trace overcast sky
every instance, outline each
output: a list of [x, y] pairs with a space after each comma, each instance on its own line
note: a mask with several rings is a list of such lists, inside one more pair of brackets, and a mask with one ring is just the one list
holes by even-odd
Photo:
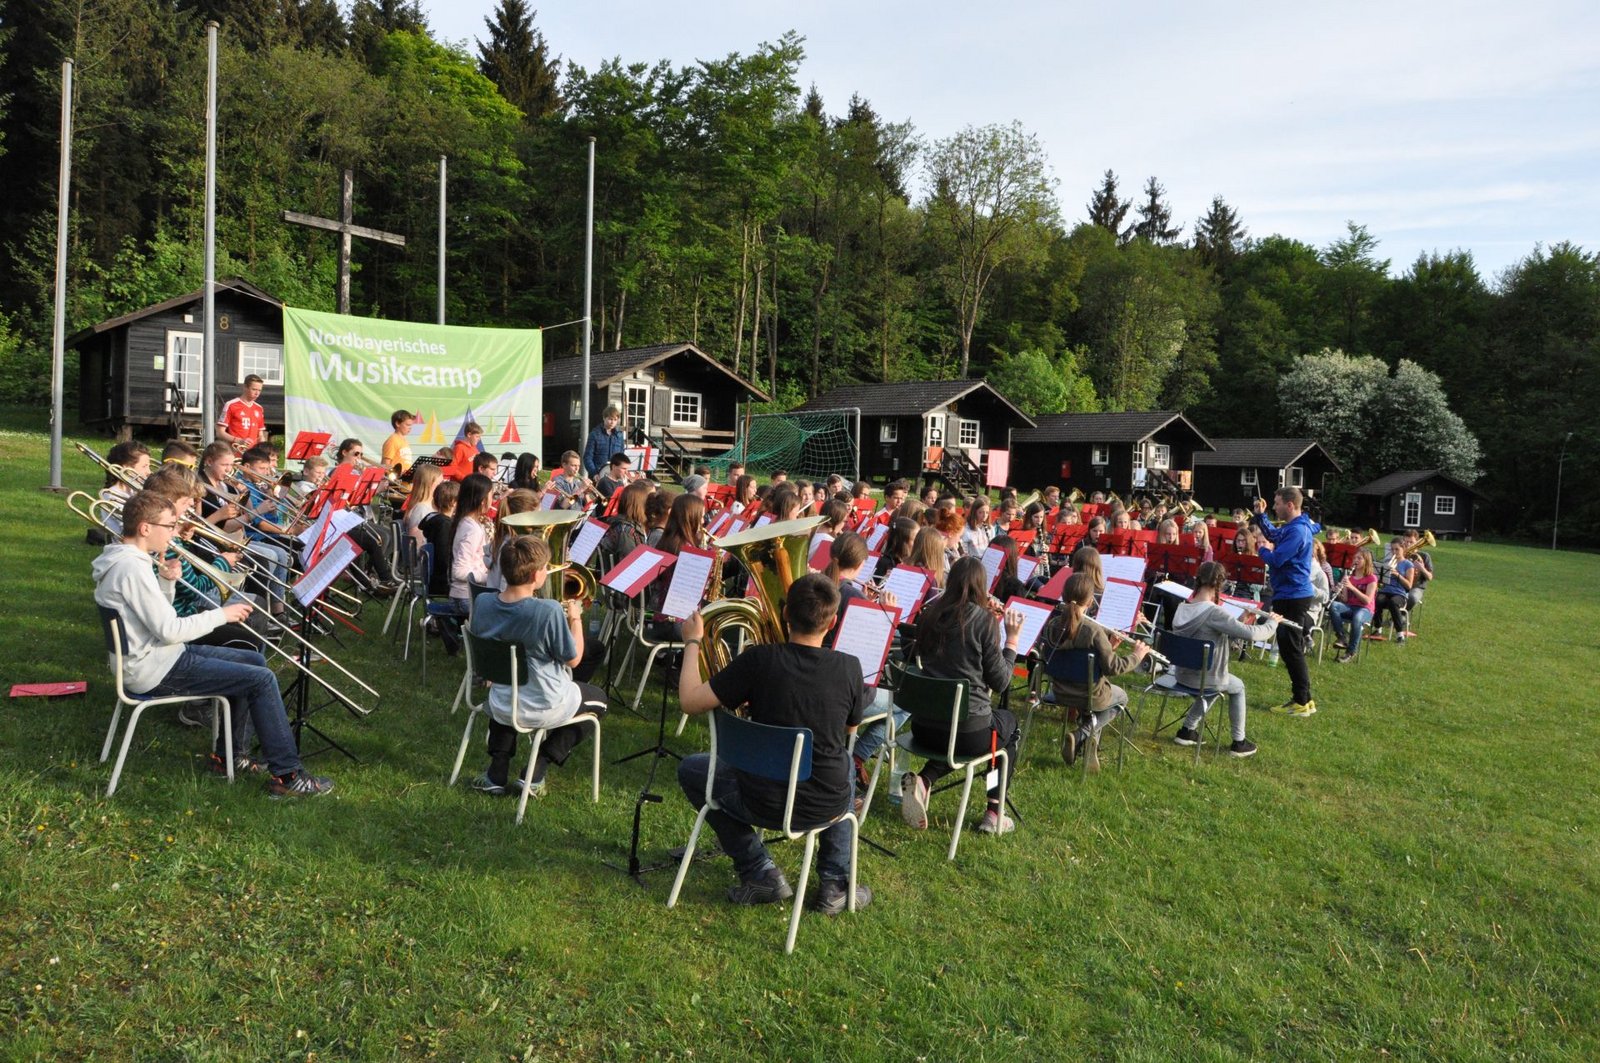
[[[800, 4], [688, 1], [650, 5], [609, 0], [541, 0], [536, 21], [555, 54], [591, 70], [608, 57], [681, 65], [751, 50], [792, 28], [806, 40], [801, 87], [816, 86], [834, 115], [858, 92], [887, 120], [910, 120], [930, 140], [968, 125], [1019, 120], [1042, 140], [1057, 180], [1063, 218], [1078, 221], [1104, 170], [1113, 169], [1130, 199], [1152, 174], [1166, 186], [1176, 219], [1190, 226], [1218, 193], [1237, 209], [1252, 236], [1280, 233], [1320, 246], [1343, 234], [1347, 218], [1367, 226], [1400, 273], [1422, 252], [1470, 249], [1487, 281], [1541, 243], [1569, 240], [1600, 252], [1600, 3], [1547, 0], [1288, 4], [1157, 1], [1140, 5], [923, 0], [919, 3], [823, 0]], [[424, 0], [437, 36], [475, 46], [495, 0]]]

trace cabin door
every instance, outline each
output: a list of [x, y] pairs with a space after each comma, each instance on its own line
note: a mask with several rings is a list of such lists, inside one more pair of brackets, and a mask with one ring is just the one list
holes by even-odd
[[624, 423], [627, 429], [640, 429], [648, 434], [650, 430], [650, 405], [651, 389], [648, 384], [636, 384], [630, 383], [625, 385]]
[[1407, 492], [1403, 500], [1403, 513], [1402, 526], [1406, 528], [1415, 528], [1420, 526], [1422, 509], [1422, 494], [1418, 492]]
[[183, 413], [199, 413], [202, 408], [201, 393], [203, 382], [202, 358], [203, 356], [203, 333], [168, 331], [167, 337], [166, 380], [177, 385], [183, 396]]

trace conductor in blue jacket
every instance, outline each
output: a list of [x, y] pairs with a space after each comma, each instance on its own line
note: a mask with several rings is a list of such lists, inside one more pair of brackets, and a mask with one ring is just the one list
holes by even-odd
[[1312, 715], [1316, 710], [1311, 690], [1310, 675], [1305, 653], [1310, 609], [1315, 599], [1310, 574], [1314, 559], [1314, 535], [1317, 528], [1302, 511], [1303, 497], [1299, 488], [1282, 486], [1275, 493], [1273, 507], [1278, 524], [1266, 516], [1266, 502], [1258, 497], [1254, 502], [1253, 522], [1273, 547], [1265, 556], [1272, 593], [1272, 610], [1288, 623], [1279, 625], [1277, 635], [1280, 655], [1292, 685], [1291, 699], [1275, 710], [1302, 717]]
[[608, 405], [603, 412], [601, 424], [590, 432], [582, 454], [583, 467], [591, 478], [597, 476], [606, 469], [613, 455], [623, 452], [627, 445], [626, 434], [620, 426], [621, 412], [615, 405]]

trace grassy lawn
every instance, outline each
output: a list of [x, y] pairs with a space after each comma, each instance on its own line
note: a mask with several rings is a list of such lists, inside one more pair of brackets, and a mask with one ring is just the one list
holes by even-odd
[[[1014, 792], [1026, 823], [1004, 840], [966, 836], [957, 864], [943, 860], [956, 795], [935, 799], [933, 831], [910, 832], [881, 798], [865, 833], [899, 852], [892, 860], [863, 847], [861, 875], [877, 899], [857, 916], [803, 918], [796, 955], [781, 954], [786, 910], [731, 910], [721, 899], [732, 873], [724, 861], [696, 864], [677, 910], [663, 906], [671, 876], [658, 872], [643, 890], [602, 863], [625, 858], [634, 800], [649, 762], [608, 763], [653, 741], [654, 725], [616, 709], [606, 726], [602, 802], [590, 804], [581, 759], [552, 775], [553, 791], [515, 828], [512, 805], [444, 785], [463, 720], [447, 713], [461, 665], [436, 654], [427, 679], [373, 629], [336, 654], [385, 695], [365, 722], [327, 712], [317, 721], [361, 757], [355, 766], [325, 754], [311, 763], [339, 784], [331, 799], [275, 804], [248, 782], [229, 788], [202, 775], [204, 737], [156, 711], [143, 723], [116, 799], [102, 797], [109, 767], [97, 762], [110, 700], [81, 524], [42, 485], [48, 453], [35, 411], [0, 415], [1, 662], [10, 682], [88, 679], [87, 698], [6, 701], [0, 723], [0, 982], [7, 1005], [0, 1056], [14, 1058], [873, 1059], [1600, 1059], [1600, 717], [1592, 672], [1600, 623], [1600, 557], [1505, 546], [1446, 544], [1412, 645], [1374, 644], [1358, 666], [1313, 665], [1318, 715], [1306, 721], [1252, 713], [1253, 760], [1203, 759], [1147, 738], [1122, 772], [1087, 778], [1060, 765], [1046, 720], [1027, 747]], [[652, 855], [683, 842], [693, 816], [666, 768], [644, 822]], [[1287, 696], [1283, 670], [1243, 664], [1254, 708]], [[97, 487], [88, 463], [68, 449], [68, 483]], [[696, 725], [675, 746], [699, 749], [705, 732]], [[774, 852], [793, 873], [799, 847]]]

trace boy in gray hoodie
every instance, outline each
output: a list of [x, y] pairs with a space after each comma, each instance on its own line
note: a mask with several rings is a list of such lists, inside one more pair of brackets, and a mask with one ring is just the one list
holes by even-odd
[[[1218, 604], [1228, 574], [1223, 566], [1215, 561], [1202, 564], [1197, 571], [1195, 593], [1189, 600], [1180, 604], [1174, 613], [1172, 630], [1176, 635], [1215, 642], [1216, 649], [1211, 658], [1211, 674], [1204, 686], [1221, 691], [1227, 695], [1232, 734], [1231, 756], [1248, 757], [1256, 752], [1257, 746], [1246, 739], [1246, 692], [1243, 681], [1229, 672], [1229, 638], [1254, 642], [1270, 640], [1276, 631], [1278, 616], [1272, 613], [1261, 623], [1251, 626], [1237, 620]], [[1180, 746], [1194, 746], [1200, 742], [1200, 728], [1207, 710], [1207, 703], [1197, 697], [1173, 740]], [[1197, 670], [1178, 668], [1175, 678], [1181, 685], [1200, 688], [1202, 677]]]
[[[245, 735], [248, 719], [259, 741], [266, 765], [238, 751], [234, 770], [248, 772], [270, 771], [267, 789], [271, 797], [320, 795], [332, 791], [332, 781], [304, 772], [275, 676], [260, 653], [235, 648], [188, 644], [227, 623], [243, 623], [253, 608], [243, 601], [180, 618], [173, 607], [174, 590], [182, 569], [177, 558], [161, 563], [159, 578], [151, 555], [164, 554], [179, 522], [171, 500], [154, 492], [142, 491], [123, 504], [123, 538], [107, 546], [93, 564], [96, 603], [117, 611], [125, 644], [123, 681], [128, 692], [153, 698], [184, 694], [223, 696], [229, 698], [235, 735]], [[213, 773], [227, 775], [227, 750], [219, 746], [212, 756]]]

